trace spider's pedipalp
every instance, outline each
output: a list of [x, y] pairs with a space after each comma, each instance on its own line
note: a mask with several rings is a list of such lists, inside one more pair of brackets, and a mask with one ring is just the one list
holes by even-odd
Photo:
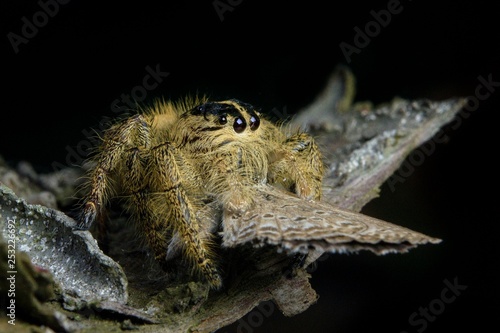
[[275, 150], [270, 158], [269, 179], [271, 183], [282, 185], [286, 189], [295, 193], [301, 197], [310, 200], [320, 200], [322, 189], [322, 181], [324, 174], [324, 168], [321, 153], [313, 138], [308, 133], [297, 133], [289, 137]]

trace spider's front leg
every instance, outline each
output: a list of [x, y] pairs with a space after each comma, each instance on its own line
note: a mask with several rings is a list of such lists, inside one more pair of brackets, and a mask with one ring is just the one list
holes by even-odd
[[113, 191], [111, 187], [111, 176], [119, 170], [124, 160], [126, 150], [135, 145], [149, 146], [149, 126], [141, 115], [129, 118], [126, 122], [116, 124], [106, 131], [100, 151], [94, 165], [90, 172], [89, 179], [90, 191], [83, 199], [83, 207], [77, 228], [82, 229], [89, 229], [94, 221], [102, 212], [110, 196]]
[[[175, 241], [170, 245], [174, 247], [178, 246], [184, 251], [184, 255], [191, 261], [196, 270], [202, 274], [214, 289], [219, 289], [222, 285], [222, 279], [213, 259], [214, 255], [212, 249], [213, 245], [206, 232], [197, 217], [196, 213], [199, 205], [187, 194], [189, 186], [184, 175], [194, 175], [194, 170], [188, 161], [184, 159], [182, 153], [168, 142], [152, 148], [149, 169], [151, 173], [149, 184], [151, 192], [151, 205], [154, 209], [153, 220], [143, 226], [147, 229], [160, 224], [171, 230]], [[167, 253], [163, 251], [161, 247], [156, 247], [156, 258], [164, 261], [167, 257]], [[152, 240], [158, 234], [158, 230], [151, 230]], [[168, 248], [175, 253], [177, 249]]]
[[306, 133], [298, 133], [287, 138], [283, 144], [276, 148], [271, 155], [269, 168], [268, 179], [270, 183], [282, 185], [286, 189], [295, 193], [301, 197], [310, 200], [320, 200], [322, 192], [322, 182], [324, 174], [324, 166], [321, 153], [312, 136]]

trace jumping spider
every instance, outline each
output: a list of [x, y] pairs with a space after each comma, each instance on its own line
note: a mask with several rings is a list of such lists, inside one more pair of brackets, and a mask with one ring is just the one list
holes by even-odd
[[177, 102], [157, 102], [143, 112], [111, 126], [106, 132], [89, 174], [89, 190], [84, 199], [79, 228], [86, 229], [101, 215], [110, 197], [119, 194], [127, 198], [127, 205], [132, 213], [132, 217], [158, 261], [165, 262], [181, 253], [190, 261], [193, 268], [205, 278], [213, 289], [222, 287], [222, 280], [214, 250], [217, 231], [224, 230], [224, 218], [213, 211], [219, 211], [225, 214], [243, 214], [255, 208], [256, 188], [263, 184], [278, 186], [308, 200], [320, 200], [324, 168], [321, 154], [312, 136], [300, 131], [293, 132], [268, 120], [252, 106], [235, 99], [215, 102], [204, 98], [195, 98]]

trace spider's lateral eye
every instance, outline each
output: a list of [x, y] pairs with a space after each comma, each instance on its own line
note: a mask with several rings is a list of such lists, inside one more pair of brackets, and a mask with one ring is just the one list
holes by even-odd
[[247, 125], [245, 119], [241, 117], [237, 117], [234, 122], [233, 127], [236, 133], [240, 133], [244, 131]]
[[196, 106], [191, 112], [192, 115], [203, 115], [204, 119], [207, 120], [208, 120], [207, 115], [207, 111], [206, 104], [204, 104], [202, 105]]
[[226, 115], [220, 115], [219, 118], [219, 124], [223, 125], [227, 123], [227, 119]]
[[252, 115], [250, 118], [250, 128], [253, 132], [254, 131], [260, 126], [260, 120], [258, 116], [256, 115]]

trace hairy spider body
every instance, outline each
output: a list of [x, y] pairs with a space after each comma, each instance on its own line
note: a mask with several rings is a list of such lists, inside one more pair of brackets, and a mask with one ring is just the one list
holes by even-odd
[[321, 154], [312, 137], [302, 132], [292, 132], [267, 120], [250, 105], [236, 100], [212, 102], [204, 98], [174, 102], [160, 102], [138, 114], [113, 125], [106, 132], [89, 174], [89, 190], [84, 199], [79, 227], [83, 229], [89, 228], [93, 222], [103, 211], [109, 199], [116, 193], [126, 197], [134, 221], [158, 261], [165, 262], [181, 253], [192, 263], [192, 267], [203, 276], [215, 290], [223, 286], [215, 254], [214, 238], [218, 229], [224, 227], [223, 214], [245, 214], [255, 205], [256, 189], [263, 184], [271, 184], [295, 193], [300, 197], [319, 201], [324, 168]]

